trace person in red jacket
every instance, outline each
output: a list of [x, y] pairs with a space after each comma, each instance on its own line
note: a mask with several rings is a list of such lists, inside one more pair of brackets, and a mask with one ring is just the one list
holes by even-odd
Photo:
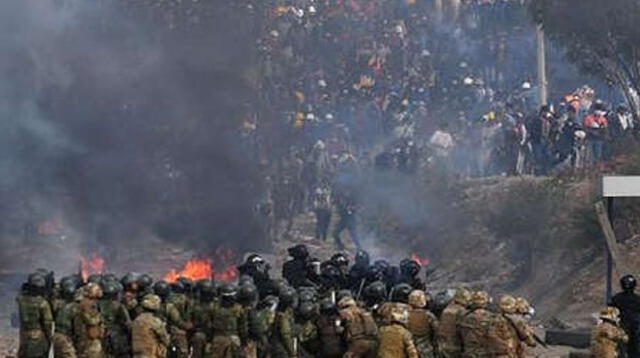
[[608, 121], [603, 110], [597, 109], [585, 118], [584, 126], [587, 132], [587, 140], [591, 150], [592, 158], [594, 163], [600, 162], [603, 158], [604, 142], [605, 142], [608, 126]]

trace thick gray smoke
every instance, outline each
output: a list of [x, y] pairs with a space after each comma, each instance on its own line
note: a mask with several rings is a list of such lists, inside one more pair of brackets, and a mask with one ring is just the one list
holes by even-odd
[[255, 245], [261, 238], [252, 210], [262, 191], [256, 164], [244, 147], [238, 130], [245, 104], [252, 94], [248, 73], [254, 62], [252, 28], [246, 13], [232, 2], [178, 2], [166, 1], [4, 0], [0, 14], [0, 231], [5, 236], [34, 235], [40, 222], [60, 217], [91, 244], [117, 244], [150, 234], [169, 240], [179, 240], [201, 249], [213, 249], [222, 243], [229, 245]]

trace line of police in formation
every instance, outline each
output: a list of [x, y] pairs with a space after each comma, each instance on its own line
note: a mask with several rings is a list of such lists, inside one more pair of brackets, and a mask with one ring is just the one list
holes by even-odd
[[[321, 358], [516, 358], [525, 356], [525, 347], [536, 345], [534, 332], [528, 322], [533, 310], [525, 299], [505, 295], [500, 298], [496, 310], [490, 310], [491, 298], [487, 292], [458, 288], [455, 294], [443, 293], [431, 299], [418, 275], [421, 266], [413, 260], [402, 260], [399, 271], [381, 260], [370, 264], [367, 252], [359, 251], [351, 268], [345, 254], [337, 254], [319, 266], [302, 244], [288, 249], [292, 258], [283, 265], [284, 280], [270, 278], [268, 265], [262, 257], [252, 253], [238, 269], [241, 274], [238, 285], [206, 279], [195, 282], [183, 277], [172, 283], [155, 281], [147, 274], [128, 273], [120, 279], [111, 274], [91, 275], [85, 283], [78, 275], [66, 276], [56, 283], [52, 273], [40, 269], [29, 276], [17, 298], [20, 321], [20, 342], [18, 358], [46, 358], [52, 353], [55, 358], [282, 358], [316, 357]], [[607, 347], [616, 346], [618, 338], [617, 309], [611, 308], [602, 315], [616, 331], [605, 325], [602, 335], [603, 357], [612, 358]]]

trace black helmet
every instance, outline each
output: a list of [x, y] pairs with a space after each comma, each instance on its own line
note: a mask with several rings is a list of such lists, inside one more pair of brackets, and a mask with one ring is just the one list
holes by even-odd
[[184, 293], [185, 293], [189, 294], [193, 292], [195, 287], [195, 284], [193, 280], [189, 278], [185, 277], [181, 277], [177, 279], [182, 285], [184, 288], [183, 294]]
[[332, 256], [330, 260], [332, 264], [338, 267], [344, 267], [349, 265], [349, 260], [347, 256], [345, 254], [341, 253], [337, 253]]
[[632, 275], [625, 275], [620, 279], [620, 283], [621, 287], [624, 291], [632, 291], [635, 289], [636, 285], [636, 280], [634, 276]]
[[336, 295], [336, 302], [340, 302], [343, 298], [348, 297], [353, 297], [352, 293], [351, 291], [347, 289], [342, 289], [344, 290], [339, 290]]
[[392, 292], [392, 301], [396, 302], [407, 303], [408, 303], [409, 294], [410, 294], [412, 290], [413, 290], [411, 286], [405, 283], [400, 283], [393, 287]]
[[102, 275], [98, 274], [92, 274], [88, 276], [87, 283], [94, 283], [100, 285], [102, 284], [103, 279]]
[[167, 282], [163, 281], [159, 281], [154, 284], [153, 289], [154, 293], [158, 296], [163, 300], [166, 300], [169, 296], [171, 292], [171, 287]]
[[385, 300], [387, 295], [386, 291], [386, 287], [382, 281], [375, 281], [368, 285], [365, 289], [363, 293], [364, 298], [370, 303], [377, 303], [381, 302]]
[[360, 266], [369, 266], [370, 262], [370, 257], [368, 253], [366, 251], [362, 250], [358, 250], [355, 257], [355, 265]]
[[212, 301], [216, 297], [217, 291], [217, 287], [216, 283], [212, 280], [202, 280], [198, 282], [198, 290], [201, 300], [208, 302]]
[[104, 281], [102, 285], [103, 297], [108, 299], [112, 299], [117, 298], [118, 294], [120, 293], [119, 288], [116, 282], [110, 281]]
[[38, 273], [42, 275], [45, 279], [47, 289], [51, 289], [54, 287], [55, 283], [55, 275], [53, 271], [42, 268], [38, 268], [34, 273]]
[[377, 259], [379, 260], [374, 261], [373, 265], [379, 268], [382, 272], [386, 272], [390, 267], [391, 266], [387, 260], [381, 259]]
[[317, 305], [311, 302], [302, 302], [299, 306], [297, 310], [298, 316], [304, 320], [309, 320], [313, 319], [317, 312]]
[[240, 286], [237, 295], [237, 301], [241, 304], [245, 305], [252, 304], [257, 301], [258, 297], [258, 289], [254, 284], [250, 283], [246, 283]]
[[245, 264], [253, 266], [257, 266], [265, 263], [265, 260], [259, 255], [254, 253], [249, 255], [248, 255], [245, 261]]
[[341, 274], [339, 270], [334, 266], [330, 265], [326, 265], [326, 266], [322, 268], [321, 275], [322, 279], [329, 285], [338, 284], [341, 277]]
[[65, 285], [72, 285], [76, 290], [80, 285], [80, 283], [76, 280], [76, 276], [64, 276], [60, 281], [60, 287], [62, 287]]
[[76, 283], [72, 280], [65, 280], [63, 279], [60, 283], [60, 291], [62, 298], [66, 300], [70, 300], [74, 298], [77, 288]]
[[330, 299], [326, 298], [327, 299], [323, 299], [320, 303], [320, 313], [323, 315], [334, 315], [338, 313], [336, 304]]
[[141, 290], [145, 290], [153, 286], [153, 279], [150, 275], [145, 273], [145, 274], [140, 275], [138, 278], [138, 284]]
[[297, 293], [293, 288], [288, 287], [284, 289], [283, 289], [279, 296], [279, 306], [283, 308], [286, 308], [291, 307], [295, 309], [297, 305], [298, 300]]
[[239, 279], [238, 284], [241, 286], [247, 284], [251, 284], [251, 285], [255, 284], [253, 277], [249, 275], [241, 275]]
[[137, 290], [138, 288], [138, 280], [140, 276], [138, 273], [132, 272], [128, 272], [121, 280], [122, 285], [127, 289], [132, 290]]
[[185, 288], [183, 284], [180, 280], [176, 280], [178, 281], [175, 281], [170, 284], [171, 290], [172, 292], [179, 293], [185, 293]]
[[400, 271], [402, 275], [412, 277], [416, 276], [420, 272], [421, 266], [420, 264], [419, 264], [415, 261], [411, 259], [403, 259], [400, 264]]
[[257, 309], [274, 309], [278, 306], [279, 302], [279, 298], [276, 296], [272, 295], [268, 295], [258, 303]]
[[223, 299], [235, 301], [235, 300], [237, 296], [237, 290], [236, 286], [228, 283], [227, 283], [223, 285], [222, 285], [219, 290], [219, 296]]
[[46, 277], [40, 273], [33, 273], [28, 276], [27, 283], [30, 292], [38, 294], [39, 293], [44, 293], [47, 287], [47, 284]]
[[268, 272], [271, 268], [269, 264], [265, 261], [263, 257], [254, 253], [247, 256], [244, 264], [238, 267], [240, 273], [246, 273], [250, 272], [259, 273], [263, 275], [268, 275]]
[[116, 275], [112, 273], [102, 274], [102, 281], [105, 282], [119, 282], [119, 281]]
[[302, 304], [304, 302], [308, 302], [315, 303], [317, 300], [316, 293], [315, 289], [306, 287], [299, 288], [298, 291], [299, 300]]
[[366, 273], [367, 282], [368, 281], [382, 281], [384, 277], [384, 273], [382, 270], [381, 266], [375, 265], [370, 265]]
[[83, 280], [81, 276], [77, 274], [73, 274], [73, 275], [66, 276], [61, 279], [60, 283], [62, 283], [62, 281], [70, 281], [74, 283], [76, 288], [76, 289], [84, 284]]
[[288, 251], [289, 255], [295, 259], [301, 260], [306, 259], [309, 255], [306, 245], [302, 244], [299, 244], [289, 248]]
[[281, 292], [282, 292], [289, 287], [286, 281], [281, 279], [274, 279], [272, 282], [273, 291], [274, 294], [279, 296]]

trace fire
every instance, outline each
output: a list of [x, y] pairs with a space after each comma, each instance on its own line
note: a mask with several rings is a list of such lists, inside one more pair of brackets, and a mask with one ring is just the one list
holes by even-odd
[[195, 280], [211, 278], [213, 277], [213, 270], [211, 261], [208, 259], [202, 259], [194, 258], [189, 260], [180, 271], [173, 269], [164, 276], [164, 280], [168, 282], [175, 282], [178, 278], [183, 277], [189, 278]]
[[410, 258], [422, 266], [428, 266], [430, 261], [429, 258], [425, 257], [421, 257], [420, 255], [416, 253], [412, 253]]
[[236, 254], [232, 250], [220, 249], [216, 250], [212, 258], [193, 258], [187, 261], [181, 270], [172, 269], [164, 276], [164, 280], [168, 282], [175, 282], [178, 278], [183, 277], [194, 280], [205, 279], [209, 278], [227, 282], [234, 280], [239, 275], [235, 264], [233, 264]]
[[105, 259], [95, 253], [88, 257], [81, 256], [79, 257], [80, 263], [80, 272], [82, 277], [85, 282], [91, 274], [102, 274], [104, 269]]

